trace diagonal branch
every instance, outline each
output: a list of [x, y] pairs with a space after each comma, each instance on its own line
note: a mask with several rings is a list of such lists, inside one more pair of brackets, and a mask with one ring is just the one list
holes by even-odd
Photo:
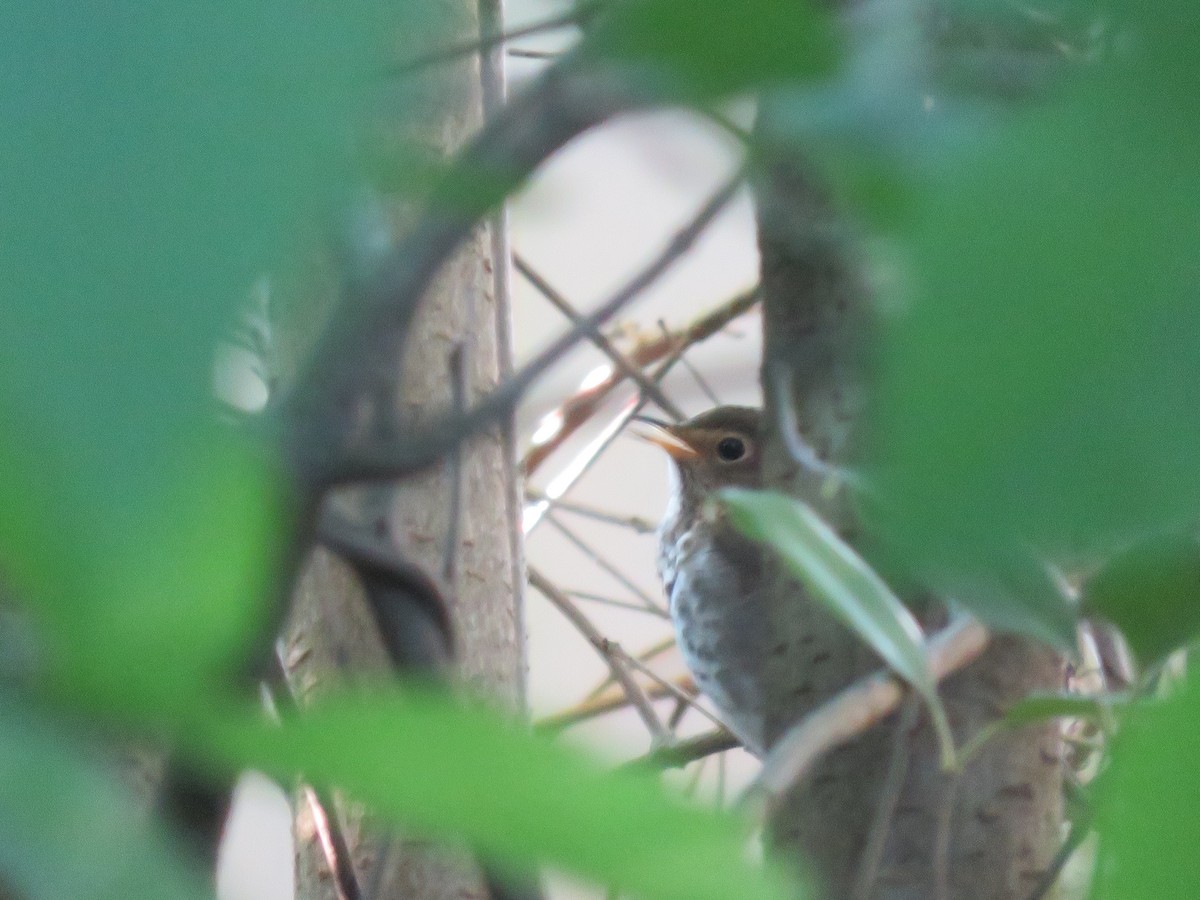
[[[552, 344], [465, 415], [447, 415], [424, 432], [401, 444], [370, 445], [357, 448], [335, 461], [325, 460], [331, 465], [324, 473], [328, 483], [389, 479], [433, 463], [467, 435], [495, 424], [508, 416], [531, 385], [572, 347], [638, 297], [692, 247], [719, 213], [731, 202], [741, 188], [743, 176], [741, 171], [716, 191], [693, 218], [675, 234], [659, 254], [616, 293]], [[320, 389], [328, 403], [332, 388], [327, 385]], [[343, 410], [334, 416], [338, 420], [346, 418]], [[308, 390], [318, 391], [314, 384]]]
[[[760, 807], [768, 811], [802, 779], [814, 763], [829, 751], [849, 741], [895, 711], [908, 693], [908, 688], [889, 671], [880, 671], [850, 686], [798, 722], [777, 741], [765, 760], [762, 772], [742, 797], [742, 803]], [[989, 631], [974, 618], [964, 615], [928, 641], [925, 652], [928, 668], [936, 682], [962, 669], [980, 656], [990, 641]]]
[[[695, 320], [682, 330], [668, 335], [658, 336], [634, 347], [626, 356], [638, 365], [647, 366], [664, 358], [677, 359], [692, 346], [705, 340], [724, 329], [733, 321], [748, 312], [758, 304], [759, 292], [756, 288], [736, 296]], [[560, 407], [562, 425], [552, 438], [533, 447], [525, 456], [523, 467], [526, 477], [531, 474], [587, 421], [625, 379], [618, 371], [602, 382], [576, 394]], [[652, 375], [652, 380], [661, 380], [666, 368]]]
[[535, 568], [529, 567], [529, 583], [551, 602], [589, 642], [609, 667], [614, 678], [618, 681], [650, 732], [654, 746], [663, 746], [670, 742], [671, 736], [654, 710], [652, 701], [630, 672], [628, 664], [629, 657], [615, 644], [607, 639], [575, 606], [569, 598]]
[[[493, 210], [547, 158], [577, 136], [618, 113], [645, 106], [651, 98], [630, 88], [626, 79], [614, 73], [585, 68], [573, 55], [548, 68], [532, 87], [509, 102], [459, 155], [450, 172], [427, 200], [426, 211], [410, 234], [394, 245], [373, 272], [363, 278], [352, 303], [346, 302], [332, 315], [307, 364], [291, 390], [270, 410], [281, 426], [286, 458], [303, 485], [320, 488], [342, 470], [342, 456], [360, 418], [359, 406], [381, 371], [390, 371], [419, 304], [436, 274], [483, 217]], [[434, 460], [451, 444], [473, 430], [500, 419], [528, 385], [517, 380], [506, 394], [478, 415], [452, 418], [442, 430], [422, 438], [392, 462], [392, 471], [409, 472]]]
[[505, 32], [487, 35], [481, 39], [448, 46], [400, 63], [388, 68], [385, 73], [392, 76], [404, 76], [438, 64], [452, 62], [463, 57], [485, 52], [517, 39], [572, 27], [580, 27], [599, 10], [600, 3], [577, 3], [570, 11], [511, 29]]
[[[680, 421], [685, 417], [681, 410], [666, 395], [660, 385], [651, 380], [637, 365], [616, 349], [606, 336], [597, 327], [588, 329], [587, 338], [608, 357], [618, 371], [627, 378], [633, 380], [646, 397], [675, 419]], [[584, 318], [573, 305], [518, 254], [513, 255], [514, 266], [528, 282], [577, 327], [586, 327]]]
[[733, 734], [724, 729], [715, 729], [689, 739], [655, 749], [643, 756], [626, 763], [624, 768], [637, 769], [649, 768], [654, 769], [680, 768], [694, 761], [716, 754], [740, 747], [741, 743]]

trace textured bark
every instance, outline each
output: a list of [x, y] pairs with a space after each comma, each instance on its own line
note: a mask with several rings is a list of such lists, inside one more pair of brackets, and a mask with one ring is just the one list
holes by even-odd
[[[463, 447], [461, 466], [462, 510], [448, 586], [457, 650], [453, 677], [460, 688], [512, 710], [523, 709], [524, 668], [518, 492], [511, 431], [502, 429], [475, 437]], [[451, 407], [451, 355], [460, 345], [467, 357], [467, 402], [492, 389], [511, 365], [502, 219], [496, 218], [475, 233], [442, 271], [416, 317], [399, 364], [378, 373], [379, 390], [373, 412], [380, 433], [421, 427]], [[296, 596], [286, 644], [290, 675], [302, 699], [356, 673], [379, 673], [387, 668], [386, 655], [356, 580], [344, 565], [328, 553], [316, 552], [308, 562]], [[358, 872], [365, 885], [380, 884], [376, 898], [425, 899], [487, 897], [483, 879], [465, 851], [388, 837], [364, 822], [362, 810], [339, 803]], [[485, 100], [492, 106], [503, 89], [496, 56], [483, 63], [469, 58], [404, 80], [396, 106], [412, 115], [392, 129], [406, 145], [447, 157], [481, 126]], [[447, 535], [453, 518], [454, 467], [447, 460], [430, 472], [402, 483], [347, 491], [337, 499], [344, 511], [389, 537], [406, 556], [440, 581], [444, 571]], [[315, 837], [310, 810], [300, 802], [297, 820], [297, 891], [303, 900], [334, 898], [334, 886]], [[485, 0], [447, 0], [439, 5], [450, 25], [428, 39], [446, 45], [478, 35], [480, 16], [498, 22], [498, 2]], [[411, 224], [412, 198], [397, 198], [391, 209], [398, 230]]]
[[[898, 713], [820, 761], [773, 818], [773, 839], [782, 853], [811, 861], [826, 896], [833, 898], [1025, 898], [1053, 856], [1060, 838], [1062, 810], [1061, 742], [1056, 724], [1027, 728], [990, 744], [956, 781], [939, 771], [937, 746], [926, 715], [914, 709], [915, 717]], [[870, 366], [877, 325], [870, 292], [848, 228], [794, 151], [776, 145], [756, 184], [765, 327], [764, 386], [770, 409], [779, 399], [778, 365], [786, 362], [792, 403], [803, 436], [822, 460], [853, 467], [869, 405]], [[771, 623], [780, 652], [767, 659], [773, 693], [767, 718], [775, 735], [854, 680], [882, 666], [878, 657], [780, 572], [774, 572]], [[1061, 664], [1053, 652], [1029, 640], [1010, 637], [998, 639], [979, 661], [943, 684], [942, 691], [957, 741], [964, 741], [1030, 691], [1061, 688]], [[831, 492], [826, 476], [794, 465], [778, 434], [767, 435], [765, 481], [812, 504], [853, 544], [859, 531], [844, 487]], [[856, 886], [870, 836], [879, 845], [874, 876]], [[940, 623], [938, 604], [925, 600], [916, 611], [930, 627]], [[764, 104], [758, 130], [769, 143], [771, 112]]]

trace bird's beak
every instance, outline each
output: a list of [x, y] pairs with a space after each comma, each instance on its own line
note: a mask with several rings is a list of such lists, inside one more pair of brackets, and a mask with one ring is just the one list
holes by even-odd
[[635, 423], [633, 430], [634, 435], [658, 446], [664, 450], [676, 460], [683, 460], [692, 458], [699, 455], [697, 450], [678, 435], [674, 427], [667, 423], [646, 416], [635, 416], [631, 418]]

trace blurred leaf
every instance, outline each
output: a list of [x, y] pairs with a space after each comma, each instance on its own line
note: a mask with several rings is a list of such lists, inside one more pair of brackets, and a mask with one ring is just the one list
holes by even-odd
[[334, 785], [371, 804], [372, 810], [417, 833], [465, 840], [488, 856], [521, 868], [545, 862], [650, 899], [715, 900], [796, 897], [795, 891], [777, 870], [748, 863], [744, 851], [748, 833], [731, 813], [689, 809], [665, 798], [655, 777], [619, 772], [604, 775], [574, 754], [502, 721], [487, 711], [464, 709], [459, 702], [414, 689], [325, 698], [279, 728], [253, 718], [212, 723], [203, 738], [208, 750], [231, 767], [252, 766], [287, 780], [299, 772], [314, 783]]
[[810, 0], [743, 0], [735, 4], [712, 0], [620, 0], [610, 4], [586, 31], [581, 53], [624, 65], [646, 81], [649, 88], [693, 100], [742, 92], [774, 83], [802, 80], [831, 73], [838, 60], [840, 36], [831, 14]]
[[1100, 837], [1093, 898], [1119, 900], [1200, 897], [1200, 854], [1195, 853], [1200, 831], [1196, 812], [1200, 799], [1200, 768], [1196, 764], [1196, 749], [1200, 744], [1200, 695], [1197, 675], [1193, 672], [1186, 687], [1165, 703], [1142, 703], [1132, 711], [1112, 746], [1112, 761], [1095, 784], [1096, 822]]
[[1006, 712], [1003, 717], [982, 728], [962, 749], [961, 755], [964, 760], [968, 760], [991, 739], [1000, 733], [1057, 718], [1081, 719], [1099, 723], [1107, 723], [1112, 720], [1113, 709], [1127, 706], [1128, 700], [1124, 697], [1098, 697], [1078, 695], [1046, 695], [1028, 696], [1019, 701]]
[[1084, 586], [1083, 605], [1087, 613], [1101, 615], [1120, 629], [1141, 664], [1151, 666], [1200, 635], [1200, 543], [1192, 533], [1164, 535], [1138, 544], [1111, 560]]
[[231, 656], [259, 610], [277, 505], [268, 476], [210, 432], [212, 352], [235, 307], [261, 272], [284, 262], [300, 228], [313, 226], [345, 190], [394, 9], [380, 0], [291, 2], [235, 0], [158, 7], [15, 0], [0, 31], [0, 116], [22, 139], [0, 143], [6, 187], [0, 235], [0, 332], [5, 338], [0, 375], [0, 566], [20, 596], [55, 629], [56, 649], [73, 668], [70, 678], [106, 681], [104, 692], [135, 705], [144, 691], [175, 692]]
[[[1075, 606], [1044, 563], [1015, 543], [1006, 547], [998, 540], [985, 561], [976, 567], [944, 565], [917, 569], [916, 573], [926, 589], [951, 598], [995, 629], [1033, 636], [1065, 652], [1073, 652], [1076, 640], [1077, 612]], [[898, 553], [913, 545], [906, 542]]]
[[886, 529], [928, 571], [989, 572], [1024, 546], [1048, 553], [1094, 555], [1193, 518], [1200, 507], [1199, 419], [1193, 413], [1192, 385], [1200, 378], [1200, 324], [1194, 242], [1200, 221], [1200, 66], [1200, 7], [1179, 1], [1162, 8], [1126, 5], [1116, 26], [1126, 39], [1106, 60], [1078, 73], [1075, 83], [1056, 97], [983, 124], [974, 144], [930, 159], [914, 178], [912, 221], [894, 236], [911, 251], [911, 278], [903, 291], [890, 284], [870, 477], [884, 499]]
[[196, 900], [212, 896], [204, 878], [147, 826], [146, 817], [114, 783], [97, 770], [98, 760], [82, 752], [67, 735], [9, 697], [0, 695], [0, 873], [22, 897], [31, 900], [57, 900], [86, 897], [92, 900], [128, 900], [135, 897], [157, 900]]
[[780, 493], [731, 489], [720, 494], [734, 525], [750, 537], [770, 546], [817, 600], [845, 624], [924, 697], [943, 736], [948, 734], [945, 717], [923, 650], [923, 634], [913, 615], [868, 564], [805, 504]]

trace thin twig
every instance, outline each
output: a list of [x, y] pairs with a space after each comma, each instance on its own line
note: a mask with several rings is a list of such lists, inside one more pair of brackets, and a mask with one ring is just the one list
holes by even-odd
[[694, 796], [707, 765], [708, 761], [711, 757], [707, 756], [698, 760], [698, 764], [693, 771], [684, 787], [683, 792], [684, 796], [689, 797]]
[[[560, 497], [590, 469], [636, 414], [642, 410], [647, 399], [640, 394], [634, 398], [632, 405], [628, 405], [606, 425], [600, 436], [589, 444], [582, 453], [576, 456], [551, 484], [555, 490], [546, 489], [556, 497]], [[683, 342], [670, 350], [652, 374], [652, 380], [659, 384], [692, 344]], [[541, 522], [545, 512], [543, 508], [525, 530], [526, 536]]]
[[1090, 815], [1072, 823], [1071, 830], [1062, 844], [1031, 894], [1028, 900], [1044, 900], [1056, 884], [1068, 862], [1091, 832], [1092, 817]]
[[[639, 653], [635, 654], [640, 661], [647, 662], [676, 646], [676, 639], [672, 636], [659, 641]], [[613, 684], [611, 676], [607, 676], [594, 688], [585, 695], [585, 702], [590, 702], [599, 699]]]
[[669, 612], [630, 601], [625, 601], [587, 591], [576, 589], [564, 589], [570, 597], [577, 599], [649, 615], [664, 619], [670, 620]]
[[[336, 887], [339, 900], [360, 900], [362, 893], [349, 846], [338, 820], [333, 799], [325, 790], [309, 785], [301, 787], [310, 809], [317, 838]], [[300, 697], [295, 686], [289, 677], [286, 647], [280, 638], [273, 645], [272, 681], [278, 682], [287, 698], [289, 713], [302, 714]], [[265, 695], [270, 698], [275, 720], [280, 721], [279, 700], [268, 686], [264, 686]]]
[[909, 766], [909, 734], [916, 722], [920, 707], [919, 699], [910, 696], [903, 704], [893, 736], [893, 745], [888, 767], [876, 806], [875, 813], [860, 860], [851, 896], [853, 900], [869, 900], [873, 894], [880, 866], [891, 830], [896, 808], [903, 789]]
[[[671, 359], [671, 365], [666, 365], [657, 370], [652, 380], [658, 383], [687, 349], [707, 339], [726, 328], [732, 321], [747, 313], [759, 303], [760, 297], [758, 287], [732, 298], [695, 320], [685, 328], [668, 336], [656, 336], [636, 346], [625, 355], [639, 365], [647, 366], [665, 358]], [[523, 461], [523, 469], [526, 476], [530, 475], [586, 422], [591, 418], [609, 396], [624, 380], [620, 373], [615, 372], [602, 382], [569, 398], [559, 409], [562, 425], [554, 437], [529, 449]]]
[[677, 700], [667, 721], [667, 725], [673, 734], [677, 732], [678, 728], [691, 705], [681, 700]]
[[717, 716], [698, 703], [696, 694], [686, 692], [656, 673], [644, 663], [621, 650], [621, 659], [630, 667], [642, 673], [682, 704], [694, 709], [720, 729], [731, 730], [728, 725]]
[[[593, 330], [602, 325], [639, 296], [687, 253], [715, 218], [734, 198], [743, 185], [741, 171], [712, 194], [694, 217], [673, 236], [655, 258], [611, 297], [543, 351], [465, 415], [448, 415], [424, 433], [398, 445], [368, 445], [348, 451], [327, 474], [330, 483], [394, 478], [399, 473], [411, 472], [435, 461], [450, 447], [467, 435], [494, 424], [509, 414], [531, 385], [566, 352]], [[327, 399], [328, 388], [308, 387]]]
[[[448, 585], [453, 585], [455, 581], [463, 514], [464, 495], [463, 446], [460, 442], [454, 446], [449, 459], [450, 497], [450, 511], [443, 553], [443, 577]], [[449, 370], [452, 399], [452, 408], [456, 414], [463, 415], [467, 406], [467, 357], [465, 344], [460, 341], [454, 345], [449, 358]]]
[[[578, 723], [625, 708], [630, 704], [625, 694], [622, 692], [614, 696], [607, 696], [598, 700], [586, 701], [565, 711], [547, 716], [535, 723], [534, 728], [539, 731], [556, 732]], [[647, 695], [654, 701], [671, 695], [666, 689], [657, 684], [651, 684], [646, 689]], [[682, 691], [694, 691], [695, 687], [690, 677], [685, 676], [676, 680], [675, 685]]]
[[487, 35], [481, 39], [444, 47], [388, 68], [385, 73], [392, 76], [402, 76], [434, 65], [451, 62], [463, 57], [485, 52], [513, 40], [542, 33], [581, 25], [598, 7], [597, 2], [575, 5], [569, 12], [515, 28], [503, 33]]
[[715, 729], [692, 738], [654, 749], [650, 752], [625, 764], [624, 768], [636, 769], [660, 769], [679, 768], [699, 759], [740, 747], [741, 743], [734, 735], [723, 729]]
[[654, 746], [662, 746], [670, 742], [670, 736], [654, 709], [652, 701], [630, 672], [618, 653], [619, 649], [611, 642], [579, 611], [568, 597], [536, 569], [530, 566], [528, 574], [530, 584], [551, 602], [589, 642], [608, 666], [613, 676], [625, 691], [631, 704], [635, 707], [651, 735]]
[[[715, 392], [697, 368], [683, 355], [679, 359], [681, 365], [685, 368], [713, 406], [721, 406], [720, 401]], [[664, 336], [669, 337], [671, 332], [664, 319], [658, 319], [658, 325]]]
[[556, 59], [562, 56], [562, 51], [549, 51], [521, 48], [512, 48], [506, 51], [508, 56], [515, 58], [521, 58], [539, 60], [547, 60]]
[[[907, 693], [907, 687], [889, 671], [880, 671], [851, 685], [789, 729], [774, 746], [766, 758], [762, 772], [744, 794], [740, 802], [754, 806], [765, 814], [802, 779], [814, 762], [826, 753], [860, 734], [897, 709]], [[937, 681], [963, 668], [981, 655], [991, 638], [988, 630], [974, 618], [963, 615], [925, 643], [925, 656], [931, 676]]]
[[598, 521], [628, 528], [639, 534], [648, 534], [657, 531], [657, 524], [643, 517], [621, 515], [576, 502], [551, 498], [544, 493], [532, 488], [526, 488], [527, 498], [536, 502], [548, 502], [552, 508]]
[[649, 379], [638, 365], [621, 353], [597, 327], [588, 328], [585, 319], [572, 304], [532, 267], [521, 255], [514, 253], [513, 258], [514, 266], [522, 276], [575, 326], [587, 328], [586, 336], [613, 364], [625, 377], [635, 382], [643, 393], [666, 413], [677, 421], [684, 419], [684, 414], [666, 395], [660, 386]]
[[556, 530], [591, 561], [633, 593], [642, 601], [646, 608], [664, 617], [670, 618], [668, 611], [656, 602], [618, 567], [611, 563], [575, 532], [564, 524], [548, 510], [544, 515], [544, 519]]
[[[291, 390], [274, 401], [263, 424], [281, 429], [284, 451], [295, 478], [310, 491], [321, 491], [338, 478], [354, 480], [354, 466], [345, 461], [348, 445], [361, 420], [361, 405], [383, 372], [392, 371], [419, 305], [433, 279], [480, 220], [504, 201], [542, 162], [575, 137], [616, 114], [647, 105], [654, 98], [616, 71], [595, 71], [574, 55], [547, 68], [531, 87], [511, 100], [460, 153], [448, 173], [428, 198], [425, 212], [405, 238], [395, 243], [370, 271], [356, 280], [357, 290], [333, 313]], [[395, 475], [410, 473], [434, 462], [454, 443], [504, 417], [548, 362], [544, 357], [540, 364], [514, 380], [481, 410], [451, 418], [366, 467]], [[561, 342], [546, 355], [555, 360], [562, 350]], [[481, 182], [478, 172], [489, 172], [489, 178]], [[467, 180], [476, 189], [463, 191]]]

